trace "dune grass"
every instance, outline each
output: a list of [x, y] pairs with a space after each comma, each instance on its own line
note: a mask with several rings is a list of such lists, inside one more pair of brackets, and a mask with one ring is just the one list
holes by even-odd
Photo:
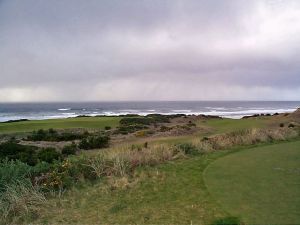
[[74, 223], [89, 224], [183, 224], [209, 224], [219, 218], [223, 218], [229, 216], [218, 207], [208, 193], [203, 178], [202, 173], [205, 167], [213, 160], [226, 154], [226, 150], [221, 152], [213, 153], [200, 157], [196, 157], [170, 162], [154, 167], [147, 167], [136, 171], [132, 177], [112, 178], [103, 179], [99, 183], [92, 185], [86, 185], [68, 192], [60, 199], [54, 198], [49, 201], [49, 206], [44, 209], [39, 220], [35, 221], [37, 223], [66, 223], [70, 224]]
[[225, 210], [232, 215], [240, 217], [245, 224], [298, 224], [300, 221], [300, 161], [300, 141], [286, 143], [256, 148], [238, 152], [227, 156], [217, 160], [208, 167], [205, 172], [205, 180], [208, 186], [209, 191]]
[[81, 117], [79, 118], [54, 119], [44, 120], [36, 120], [20, 122], [6, 123], [0, 123], [0, 133], [12, 133], [27, 132], [40, 129], [51, 129], [49, 128], [58, 129], [83, 128], [92, 129], [102, 129], [106, 126], [115, 127], [119, 124], [120, 117]]

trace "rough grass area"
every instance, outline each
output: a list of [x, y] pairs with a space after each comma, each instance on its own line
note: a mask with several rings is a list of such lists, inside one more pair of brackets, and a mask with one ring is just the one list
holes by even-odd
[[92, 186], [88, 185], [68, 192], [60, 199], [56, 198], [51, 199], [48, 207], [44, 208], [40, 219], [35, 223], [48, 223], [52, 224], [61, 223], [74, 224], [79, 222], [82, 224], [182, 224], [209, 224], [220, 218], [229, 216], [221, 210], [208, 193], [203, 178], [203, 171], [208, 164], [216, 158], [226, 155], [229, 152], [223, 151], [208, 154], [201, 157], [198, 156], [164, 164], [156, 167], [149, 167], [136, 171], [132, 177], [112, 178], [107, 178]]
[[0, 133], [12, 133], [27, 132], [40, 129], [51, 129], [49, 128], [58, 129], [67, 129], [76, 128], [99, 129], [103, 129], [107, 126], [114, 127], [118, 126], [120, 117], [82, 117], [78, 118], [56, 119], [43, 120], [25, 121], [21, 122], [5, 123], [0, 123]]
[[247, 224], [299, 224], [300, 218], [300, 141], [287, 143], [255, 148], [238, 152], [219, 159], [210, 165], [205, 172], [205, 178], [209, 191], [213, 196], [228, 213], [239, 217]]

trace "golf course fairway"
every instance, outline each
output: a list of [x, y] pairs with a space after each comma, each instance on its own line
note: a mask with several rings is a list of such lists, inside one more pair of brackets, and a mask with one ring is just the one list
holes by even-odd
[[204, 175], [205, 181], [209, 192], [220, 206], [231, 215], [238, 217], [246, 224], [300, 224], [300, 141], [291, 142], [260, 147], [252, 148], [231, 154], [217, 160], [208, 166]]

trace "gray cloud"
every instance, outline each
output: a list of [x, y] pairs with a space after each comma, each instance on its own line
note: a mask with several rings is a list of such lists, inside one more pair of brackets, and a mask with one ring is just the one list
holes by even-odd
[[239, 0], [226, 1], [212, 0], [154, 0], [124, 1], [110, 0], [104, 1], [56, 0], [52, 1], [34, 0], [1, 0], [0, 5], [0, 101], [115, 100], [202, 100], [219, 99], [300, 100], [300, 2], [295, 0], [257, 0], [253, 1]]

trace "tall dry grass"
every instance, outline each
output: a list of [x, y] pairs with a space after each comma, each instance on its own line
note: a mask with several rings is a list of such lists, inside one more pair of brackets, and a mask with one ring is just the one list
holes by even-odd
[[129, 146], [125, 146], [117, 148], [107, 150], [95, 155], [88, 160], [88, 165], [93, 168], [94, 172], [98, 177], [107, 176], [124, 176], [129, 173], [133, 171], [136, 167], [147, 166], [145, 165], [151, 166], [175, 159], [180, 155], [178, 150], [174, 147], [167, 145], [154, 145], [146, 148], [133, 148]]
[[27, 219], [30, 219], [34, 217], [38, 216], [41, 207], [45, 204], [46, 200], [45, 196], [35, 187], [30, 184], [21, 181], [12, 183], [7, 186], [5, 191], [0, 195], [0, 224], [18, 224], [22, 222]]
[[226, 134], [216, 135], [202, 140], [198, 138], [193, 140], [192, 144], [166, 145], [168, 144], [154, 145], [150, 145], [147, 147], [140, 147], [124, 146], [103, 151], [96, 155], [90, 157], [87, 164], [92, 168], [97, 177], [110, 176], [117, 176], [122, 177], [131, 173], [135, 168], [143, 166], [153, 166], [168, 161], [184, 157], [187, 155], [204, 154], [211, 151], [226, 149], [236, 146], [241, 146], [277, 141], [287, 140], [299, 136], [299, 134], [296, 130], [288, 128], [268, 129], [255, 129], [257, 128], [232, 132]]
[[236, 146], [253, 145], [251, 144], [265, 143], [275, 141], [282, 141], [291, 139], [299, 136], [299, 132], [293, 129], [288, 128], [262, 129], [254, 128], [252, 129], [242, 130], [219, 135], [212, 136], [212, 137], [201, 140], [197, 139], [192, 143], [196, 146], [203, 151], [219, 150], [224, 149], [230, 148]]

